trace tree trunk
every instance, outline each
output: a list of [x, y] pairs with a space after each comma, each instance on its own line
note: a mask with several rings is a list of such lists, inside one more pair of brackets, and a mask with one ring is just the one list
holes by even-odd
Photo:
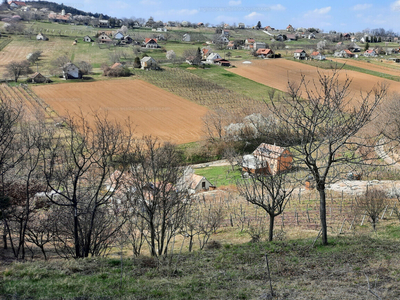
[[78, 223], [77, 208], [75, 203], [74, 208], [74, 236], [75, 242], [74, 240], [75, 246], [75, 254], [76, 258], [80, 258], [81, 256], [80, 249], [79, 236], [78, 227]]
[[155, 257], [157, 254], [155, 242], [156, 237], [155, 236], [155, 230], [153, 222], [151, 220], [150, 225], [150, 238], [151, 256]]
[[3, 230], [3, 240], [4, 250], [7, 250], [8, 249], [7, 240], [7, 233], [6, 226], [6, 222], [3, 220], [4, 225]]
[[191, 252], [192, 252], [193, 242], [193, 235], [190, 235], [189, 240], [189, 247], [188, 251]]
[[327, 231], [326, 212], [326, 196], [325, 189], [324, 187], [322, 188], [318, 188], [318, 190], [320, 197], [320, 216], [322, 235], [322, 241], [323, 245], [328, 245]]
[[270, 214], [270, 218], [269, 233], [269, 240], [270, 242], [273, 240], [273, 236], [274, 220], [275, 216], [272, 214]]

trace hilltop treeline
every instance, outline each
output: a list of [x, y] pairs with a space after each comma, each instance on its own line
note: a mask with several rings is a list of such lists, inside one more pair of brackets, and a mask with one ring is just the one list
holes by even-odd
[[38, 9], [44, 8], [48, 8], [49, 10], [57, 12], [63, 10], [65, 10], [66, 13], [70, 13], [74, 15], [78, 15], [91, 16], [98, 18], [102, 15], [102, 19], [108, 19], [111, 17], [110, 16], [97, 13], [86, 12], [67, 5], [55, 3], [56, 2], [44, 1], [25, 1], [26, 4]]

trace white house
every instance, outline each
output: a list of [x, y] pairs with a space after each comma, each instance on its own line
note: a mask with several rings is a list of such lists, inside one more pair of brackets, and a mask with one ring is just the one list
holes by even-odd
[[38, 40], [48, 41], [49, 40], [47, 36], [46, 36], [41, 33], [39, 33], [36, 37], [37, 41]]
[[325, 56], [318, 51], [314, 51], [313, 53], [312, 51], [311, 57], [312, 59], [319, 60], [325, 60], [326, 58]]
[[302, 49], [298, 49], [294, 51], [294, 57], [295, 59], [299, 59], [302, 60], [306, 58], [306, 52]]
[[77, 66], [70, 62], [66, 64], [65, 64], [63, 68], [63, 75], [64, 79], [81, 79], [82, 77], [82, 76], [81, 72]]
[[182, 41], [186, 42], [190, 42], [191, 41], [191, 37], [190, 34], [186, 33], [185, 33], [182, 38]]
[[216, 41], [220, 43], [227, 43], [225, 44], [229, 43], [229, 40], [227, 36], [223, 35], [222, 35], [218, 37]]
[[206, 63], [209, 64], [214, 64], [215, 59], [221, 59], [222, 57], [217, 53], [211, 53], [206, 59]]
[[145, 57], [141, 59], [141, 69], [146, 70], [153, 70], [158, 69], [158, 66], [156, 61], [151, 57]]
[[83, 39], [84, 42], [94, 42], [94, 41], [90, 36], [86, 35]]
[[120, 40], [124, 38], [124, 34], [120, 32], [117, 32], [114, 36], [115, 39]]
[[187, 167], [184, 172], [183, 179], [182, 177], [178, 184], [178, 189], [183, 189], [188, 190], [189, 194], [191, 195], [200, 192], [204, 191], [208, 191], [210, 188], [214, 188], [210, 181], [206, 179], [206, 177], [200, 175], [196, 175], [191, 167]]
[[377, 54], [374, 49], [368, 49], [370, 50], [366, 50], [364, 53], [364, 56], [369, 57], [373, 57], [377, 56]]

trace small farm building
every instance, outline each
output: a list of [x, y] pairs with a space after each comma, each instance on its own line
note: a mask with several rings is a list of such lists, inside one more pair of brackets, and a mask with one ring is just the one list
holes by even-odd
[[268, 144], [263, 143], [250, 155], [246, 155], [243, 157], [242, 170], [249, 173], [255, 173], [270, 174], [275, 175], [283, 171], [290, 169], [292, 164], [293, 159], [291, 153], [285, 148], [279, 146]]
[[65, 64], [63, 68], [63, 75], [64, 79], [80, 79], [82, 78], [82, 74], [81, 72], [77, 66], [70, 62], [66, 64]]

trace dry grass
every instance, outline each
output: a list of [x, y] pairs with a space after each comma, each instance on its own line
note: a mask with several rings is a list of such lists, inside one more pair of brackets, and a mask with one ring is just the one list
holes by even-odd
[[[45, 262], [37, 258], [31, 262], [3, 265], [0, 272], [0, 299], [52, 299], [56, 298], [71, 299], [134, 299], [269, 299], [265, 255], [268, 254], [275, 299], [374, 299], [367, 289], [367, 275], [374, 292], [384, 299], [399, 299], [400, 251], [398, 221], [388, 210], [385, 218], [379, 222], [376, 234], [369, 225], [360, 226], [358, 217], [351, 230], [346, 222], [340, 235], [338, 227], [342, 223], [344, 214], [351, 214], [351, 199], [344, 198], [342, 203], [341, 193], [332, 193], [331, 206], [334, 210], [334, 215], [328, 215], [330, 245], [322, 247], [318, 241], [312, 248], [318, 229], [309, 228], [315, 221], [309, 222], [305, 214], [307, 207], [313, 220], [317, 206], [313, 192], [304, 192], [300, 200], [294, 199], [286, 209], [284, 225], [277, 218], [276, 238], [274, 242], [249, 243], [250, 237], [246, 232], [247, 225], [242, 231], [238, 215], [241, 207], [245, 212], [249, 221], [255, 216], [256, 210], [242, 199], [227, 192], [216, 191], [208, 194], [207, 204], [224, 206], [225, 223], [212, 237], [207, 248], [199, 251], [197, 244], [195, 251], [189, 253], [182, 237], [176, 238], [173, 255], [156, 260], [145, 255], [134, 259], [126, 248], [121, 262], [117, 248], [109, 258], [92, 258], [68, 261], [55, 259]], [[296, 209], [301, 217], [299, 224], [289, 220]], [[232, 228], [229, 218], [230, 213], [234, 215]], [[184, 242], [182, 254], [180, 249]]]

